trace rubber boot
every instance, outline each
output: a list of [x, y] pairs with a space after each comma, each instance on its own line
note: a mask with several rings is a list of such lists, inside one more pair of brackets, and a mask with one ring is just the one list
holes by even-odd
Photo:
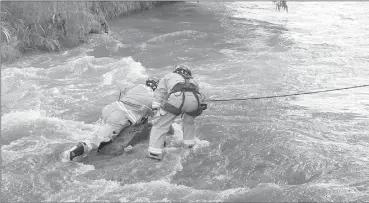
[[64, 152], [64, 157], [70, 161], [76, 161], [78, 158], [86, 156], [89, 150], [89, 149], [88, 145], [84, 142], [81, 142], [72, 148]]
[[155, 160], [160, 161], [163, 159], [163, 154], [157, 154], [151, 153], [149, 152], [147, 157]]

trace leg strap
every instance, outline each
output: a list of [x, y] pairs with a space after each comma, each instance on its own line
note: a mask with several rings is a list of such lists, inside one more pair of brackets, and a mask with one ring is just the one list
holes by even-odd
[[[181, 112], [180, 108], [178, 108], [169, 103], [166, 102], [165, 101], [161, 107], [161, 109], [162, 109], [168, 112], [178, 116], [179, 114], [180, 116]], [[183, 101], [182, 104], [181, 106], [183, 106]]]

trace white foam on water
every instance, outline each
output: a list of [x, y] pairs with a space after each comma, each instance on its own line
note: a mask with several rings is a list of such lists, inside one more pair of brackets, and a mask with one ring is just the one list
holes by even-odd
[[8, 78], [19, 77], [27, 79], [41, 79], [45, 77], [39, 74], [43, 72], [43, 69], [32, 67], [17, 68], [15, 67], [8, 67], [10, 68], [3, 69], [1, 73], [2, 79], [3, 80]]
[[58, 95], [60, 95], [60, 90], [56, 87], [55, 87], [51, 89], [53, 94]]
[[[2, 102], [9, 111], [12, 107], [18, 110], [39, 109], [47, 110], [54, 113], [51, 115], [58, 115], [74, 119], [78, 114], [73, 112], [86, 109], [98, 100], [109, 94], [113, 97], [113, 94], [112, 89], [123, 89], [129, 85], [136, 83], [143, 83], [147, 77], [146, 70], [140, 63], [135, 61], [130, 57], [120, 59], [106, 58], [96, 58], [92, 56], [84, 56], [82, 55], [71, 58], [65, 63], [46, 69], [38, 68], [9, 68], [4, 70], [2, 88]], [[73, 108], [67, 108], [71, 110], [71, 114], [59, 115], [67, 110], [62, 106], [73, 104]], [[95, 85], [95, 89], [90, 87]], [[99, 79], [102, 83], [98, 83]], [[104, 89], [100, 89], [102, 85]]]
[[195, 143], [196, 143], [194, 147], [193, 146], [193, 150], [195, 150], [210, 146], [210, 142], [206, 140], [200, 140], [200, 139], [196, 137], [195, 139]]
[[98, 125], [89, 124], [85, 124], [84, 122], [68, 120], [64, 120], [59, 118], [45, 116], [45, 112], [41, 111], [30, 110], [28, 111], [18, 111], [5, 114], [2, 117], [2, 136], [4, 143], [9, 145], [3, 145], [2, 149], [6, 150], [10, 150], [18, 145], [17, 140], [31, 136], [39, 137], [44, 135], [49, 141], [55, 139], [59, 142], [77, 141], [85, 138], [98, 129]]
[[11, 130], [11, 128], [15, 126], [20, 125], [23, 123], [31, 122], [32, 121], [41, 117], [41, 112], [39, 111], [32, 111], [22, 112], [16, 111], [18, 112], [13, 112], [6, 114], [1, 117], [2, 121], [1, 123], [2, 127], [1, 126], [2, 131]]
[[[27, 157], [33, 155], [39, 155], [47, 152], [48, 151], [45, 147], [47, 144], [47, 142], [43, 142], [35, 139], [30, 139], [26, 138], [22, 138], [12, 142], [11, 144], [4, 146], [2, 146], [2, 152], [1, 157], [2, 155], [3, 164], [6, 165], [22, 158]], [[15, 148], [14, 150], [12, 149]]]
[[231, 195], [247, 191], [249, 189], [241, 188], [235, 188], [229, 189], [222, 191], [200, 190], [195, 189], [187, 186], [174, 184], [169, 182], [165, 180], [158, 180], [154, 181], [141, 183], [129, 184], [125, 185], [118, 190], [122, 193], [120, 194], [125, 194], [124, 197], [120, 197], [119, 201], [125, 202], [129, 202], [133, 201], [136, 202], [144, 200], [151, 202], [179, 201], [202, 202], [208, 202], [221, 201]]
[[121, 86], [125, 86], [125, 84], [142, 83], [148, 76], [146, 73], [146, 69], [143, 67], [141, 63], [134, 61], [131, 57], [127, 57], [122, 59], [118, 61], [114, 61], [103, 66], [100, 68], [108, 68], [111, 70], [103, 75], [103, 85], [114, 85], [114, 84], [119, 87]]
[[[206, 90], [214, 88], [214, 86], [209, 83], [201, 81], [198, 82], [198, 83], [200, 90]], [[200, 78], [199, 80], [201, 80]]]
[[[53, 191], [45, 189], [42, 184], [51, 184], [56, 181], [64, 187], [69, 186], [70, 182], [77, 181], [76, 177], [95, 169], [93, 165], [85, 165], [81, 163], [61, 163], [60, 154], [65, 148], [73, 145], [79, 141], [84, 139], [92, 134], [98, 129], [99, 125], [87, 124], [79, 121], [65, 120], [58, 118], [46, 116], [44, 111], [18, 111], [5, 114], [2, 117], [2, 130], [3, 144], [1, 148], [2, 163], [5, 170], [11, 170], [15, 168], [16, 172], [23, 169], [17, 169], [21, 166], [28, 169], [27, 174], [19, 175], [21, 179], [30, 176], [35, 179], [33, 187], [42, 187], [46, 196]], [[59, 180], [51, 179], [50, 181], [47, 174], [53, 170], [56, 174], [62, 173], [65, 178]], [[20, 186], [23, 184], [19, 182], [15, 182], [9, 188]], [[37, 191], [31, 193], [37, 195]]]
[[75, 171], [78, 173], [71, 175], [73, 176], [65, 190], [47, 197], [47, 201], [57, 201], [55, 202], [64, 201], [62, 202], [70, 201], [68, 202], [75, 201], [82, 202], [87, 201], [85, 202], [97, 201], [101, 202], [101, 199], [109, 198], [109, 193], [115, 192], [121, 188], [120, 183], [115, 181], [103, 180], [105, 179], [97, 180], [89, 180], [83, 179], [77, 180], [73, 178], [83, 173], [93, 170], [93, 167], [85, 165], [75, 168]]
[[[176, 122], [172, 124], [173, 127], [175, 132], [174, 133], [171, 137], [175, 138], [173, 142], [178, 142], [183, 140], [183, 134], [181, 121], [178, 117], [176, 121]], [[194, 140], [196, 144], [195, 145], [193, 149], [197, 149], [209, 146], [209, 141], [205, 140], [201, 140], [197, 137], [195, 137]]]
[[92, 165], [86, 165], [82, 163], [74, 163], [79, 166], [73, 170], [72, 173], [73, 176], [76, 176], [84, 174], [92, 170], [95, 170], [95, 167]]
[[[125, 202], [158, 201], [162, 202], [165, 201], [181, 200], [196, 201], [220, 201], [229, 196], [244, 192], [248, 189], [241, 188], [235, 188], [222, 191], [198, 190], [189, 187], [170, 183], [170, 178], [183, 168], [182, 163], [188, 154], [188, 152], [176, 157], [172, 160], [176, 162], [173, 167], [173, 172], [160, 180], [130, 184], [126, 184], [122, 187], [120, 182], [104, 180], [90, 180], [79, 177], [90, 171], [96, 169], [91, 165], [86, 165], [79, 163], [71, 163], [68, 165], [55, 166], [53, 170], [62, 170], [61, 166], [65, 168], [66, 179], [62, 191], [52, 194], [47, 194], [47, 201], [121, 201]], [[90, 131], [95, 126], [73, 121], [67, 121], [56, 118], [44, 117], [41, 112], [16, 112], [5, 116], [5, 125], [9, 127], [11, 122], [19, 124], [19, 119], [32, 117], [32, 120], [42, 121], [47, 128], [56, 128], [49, 123], [57, 123], [62, 124], [63, 131], [82, 133], [84, 135], [73, 137], [68, 135], [64, 142], [68, 142], [73, 138], [73, 142], [82, 138], [87, 133], [81, 132], [87, 129]], [[30, 147], [21, 150], [13, 151], [12, 147], [18, 147], [25, 142], [31, 140], [22, 139], [13, 142], [8, 145], [2, 147], [4, 164], [7, 164], [22, 157], [27, 156], [47, 153], [47, 142], [39, 143]], [[180, 124], [176, 123], [173, 125], [175, 132], [174, 137], [180, 140], [183, 136]], [[57, 140], [53, 142], [63, 142], [62, 137]]]
[[126, 47], [124, 44], [117, 39], [115, 39], [113, 35], [107, 34], [102, 34], [98, 35], [93, 35], [91, 40], [90, 43], [93, 46], [104, 46], [109, 50], [115, 52], [119, 50], [119, 48]]
[[42, 70], [31, 67], [32, 68], [9, 68], [2, 70], [1, 77], [1, 100], [3, 104], [7, 104], [9, 102], [16, 102], [23, 97], [30, 91], [39, 89], [42, 87], [38, 84], [38, 80], [41, 80], [45, 78], [44, 71]]
[[207, 34], [207, 33], [191, 30], [182, 30], [184, 31], [180, 31], [164, 34], [153, 38], [147, 41], [146, 44], [157, 43], [161, 43], [167, 40], [176, 39], [179, 37], [195, 38], [203, 38], [208, 35]]
[[247, 188], [230, 188], [232, 189], [228, 189], [220, 192], [219, 197], [219, 199], [224, 200], [228, 198], [230, 197], [228, 196], [235, 195], [249, 191], [249, 189]]
[[170, 181], [174, 175], [176, 175], [178, 171], [182, 171], [183, 167], [183, 165], [186, 161], [187, 157], [192, 153], [196, 153], [199, 149], [209, 146], [210, 144], [208, 141], [204, 140], [200, 140], [200, 139], [196, 137], [194, 138], [195, 142], [195, 146], [190, 150], [186, 149], [184, 149], [181, 147], [178, 148], [178, 143], [182, 143], [183, 141], [183, 135], [182, 126], [180, 118], [177, 118], [175, 123], [172, 124], [174, 130], [174, 134], [170, 136], [172, 139], [167, 140], [169, 145], [165, 150], [167, 154], [166, 156], [169, 156], [174, 159], [172, 159], [174, 166], [172, 172], [167, 175], [163, 178], [163, 180]]
[[104, 79], [103, 85], [111, 85], [113, 82], [113, 75], [118, 71], [112, 71], [107, 73], [106, 73], [103, 75]]
[[70, 59], [68, 59], [68, 63], [62, 64], [52, 67], [48, 69], [49, 75], [50, 73], [49, 77], [53, 78], [57, 78], [63, 76], [68, 78], [72, 76], [74, 77], [76, 75], [80, 75], [84, 73], [90, 68], [94, 68], [94, 64], [91, 63], [94, 59], [94, 57], [92, 56], [77, 56], [79, 57], [74, 57]]
[[[178, 170], [182, 170], [189, 150], [184, 150], [171, 156], [172, 172], [161, 180], [134, 184], [127, 184], [123, 186], [119, 182], [103, 180], [92, 181], [79, 177], [95, 168], [93, 166], [80, 164], [71, 164], [64, 167], [71, 182], [63, 186], [62, 192], [49, 196], [48, 202], [61, 200], [68, 201], [150, 201], [220, 201], [228, 198], [232, 195], [241, 195], [249, 193], [249, 197], [256, 193], [249, 192], [247, 188], [233, 188], [221, 191], [199, 190], [189, 187], [170, 183], [170, 179]], [[74, 88], [80, 88], [78, 94], [85, 94], [80, 98], [87, 107], [91, 104], [87, 95], [89, 86], [93, 81], [90, 76], [100, 77], [102, 86], [124, 85], [136, 82], [141, 78], [145, 78], [145, 71], [142, 65], [130, 58], [125, 58], [120, 60], [108, 58], [97, 58], [80, 55], [73, 58], [69, 58], [67, 62], [46, 70], [34, 71], [30, 69], [27, 76], [23, 74], [23, 69], [8, 70], [6, 78], [7, 82], [3, 89], [7, 92], [12, 92], [12, 87], [18, 87], [10, 82], [17, 77], [21, 80], [30, 78], [37, 79], [49, 78], [50, 82], [55, 82], [54, 78], [63, 77], [59, 82], [67, 83], [67, 88], [59, 87], [49, 90], [54, 96], [68, 94], [66, 98], [61, 98], [62, 100], [77, 96]], [[95, 130], [96, 125], [89, 125], [82, 122], [69, 121], [51, 117], [38, 111], [28, 111], [24, 112], [12, 112], [3, 116], [1, 120], [6, 120], [2, 133], [9, 144], [2, 146], [3, 156], [6, 164], [19, 159], [23, 156], [33, 155], [37, 153], [45, 154], [49, 152], [39, 149], [43, 147], [49, 148], [46, 143], [75, 143]], [[321, 21], [314, 36], [304, 29], [315, 24], [310, 22], [320, 18], [312, 19], [312, 15], [302, 15], [296, 12], [303, 9], [291, 9], [291, 13], [273, 12], [273, 4], [258, 2], [251, 14], [246, 8], [250, 8], [250, 3], [244, 3], [230, 4], [241, 11], [237, 14], [243, 13], [241, 17], [250, 18], [260, 18], [267, 21], [282, 24], [289, 21], [287, 26], [291, 27], [295, 30], [300, 29], [303, 34], [296, 34], [291, 37], [296, 41], [311, 44], [315, 40], [327, 40], [321, 36], [328, 34], [321, 28], [328, 24], [334, 24], [334, 19], [330, 18], [326, 21]], [[172, 41], [183, 38], [191, 40], [202, 35], [192, 31], [180, 31], [153, 38], [147, 42], [157, 45], [163, 42]], [[363, 27], [358, 26], [359, 30], [355, 30], [356, 34], [352, 38], [344, 40], [337, 39], [333, 41], [337, 44], [348, 47], [355, 47], [355, 39], [365, 40], [360, 34]], [[102, 38], [106, 38], [106, 46], [113, 51], [122, 46], [119, 42], [104, 34]], [[290, 192], [293, 194], [306, 193], [310, 190], [309, 185], [305, 183], [307, 190], [300, 186], [296, 186], [296, 190]], [[180, 129], [180, 125], [176, 125], [174, 137], [178, 139], [183, 139], [183, 135]], [[209, 142], [196, 138], [195, 148], [209, 145]], [[271, 65], [267, 57], [254, 59], [260, 64]], [[303, 141], [310, 144], [312, 150], [316, 150], [316, 146], [311, 145], [319, 142], [304, 137]], [[228, 50], [224, 54], [232, 55], [231, 60], [237, 61], [239, 55]], [[320, 103], [325, 102], [323, 110], [329, 109], [329, 101], [321, 98]], [[25, 81], [22, 88], [32, 87], [33, 82]], [[212, 66], [208, 71], [225, 70], [221, 67]], [[330, 149], [342, 149], [352, 146], [337, 144], [337, 147]], [[368, 160], [364, 154], [360, 159], [356, 158], [361, 164]], [[352, 145], [358, 151], [365, 153], [364, 147]], [[218, 119], [226, 120], [236, 118], [218, 115]], [[313, 187], [328, 188], [336, 185], [327, 184]], [[350, 101], [347, 107], [352, 109], [357, 103]], [[241, 79], [233, 82], [243, 81], [242, 79], [230, 75], [229, 80]], [[274, 195], [270, 192], [260, 193], [259, 196], [267, 196]], [[301, 19], [294, 22], [295, 17], [301, 18], [305, 19], [307, 23], [301, 23]], [[229, 127], [224, 127], [228, 133], [233, 124], [224, 123]], [[227, 178], [223, 175], [215, 176], [221, 181]], [[205, 81], [202, 88], [212, 88]], [[68, 105], [79, 106], [72, 99]], [[327, 58], [325, 62], [334, 63], [333, 58]], [[262, 45], [255, 39], [253, 46], [258, 46]], [[220, 96], [227, 97], [227, 92], [220, 92]], [[57, 107], [64, 108], [65, 103], [59, 103]], [[304, 154], [316, 158], [316, 153]], [[365, 53], [363, 48], [359, 48], [355, 51]], [[214, 78], [215, 81], [224, 80], [224, 77]], [[258, 30], [256, 34], [265, 35], [266, 33]], [[23, 97], [25, 93], [21, 92], [15, 96]], [[227, 156], [218, 149], [219, 156]], [[332, 10], [324, 8], [325, 15]], [[323, 142], [332, 146], [335, 142]], [[346, 156], [351, 157], [344, 151], [339, 151]], [[320, 77], [316, 82], [325, 82]], [[71, 55], [72, 51], [67, 51], [65, 55]], [[267, 188], [278, 188], [270, 184]], [[111, 94], [110, 89], [108, 94], [102, 91], [102, 95]], [[352, 33], [352, 29], [346, 29], [345, 31]], [[252, 191], [264, 188], [259, 186]], [[255, 91], [259, 88], [250, 89], [248, 91]], [[329, 37], [335, 37], [335, 31]], [[328, 131], [322, 127], [318, 127], [323, 131]], [[268, 10], [270, 15], [264, 15]], [[307, 107], [312, 101], [307, 101]], [[341, 192], [337, 190], [330, 194]], [[235, 39], [234, 43], [241, 43]], [[366, 99], [360, 101], [365, 104]], [[367, 108], [360, 108], [362, 112]], [[293, 197], [292, 201], [299, 201]], [[339, 103], [334, 103], [334, 108]], [[227, 90], [227, 86], [221, 87]], [[101, 90], [101, 86], [95, 89]], [[261, 124], [265, 120], [259, 120]], [[148, 46], [145, 43], [142, 47]], [[260, 23], [255, 21], [255, 25]], [[342, 23], [346, 25], [350, 23]], [[129, 78], [133, 76], [133, 80]]]

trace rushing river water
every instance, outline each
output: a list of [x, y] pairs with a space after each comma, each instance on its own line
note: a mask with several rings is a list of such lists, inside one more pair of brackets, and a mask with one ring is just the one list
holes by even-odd
[[13, 64], [3, 65], [1, 71], [2, 187], [2, 201], [90, 201], [158, 201], [162, 202], [179, 201], [213, 201], [237, 202], [276, 201], [280, 202], [315, 201], [320, 202], [369, 201], [369, 88], [363, 88], [309, 95], [270, 99], [211, 103], [208, 110], [197, 119], [199, 138], [209, 141], [210, 145], [190, 153], [186, 151], [170, 154], [161, 162], [152, 162], [145, 158], [147, 143], [137, 145], [135, 153], [101, 160], [92, 165], [80, 163], [61, 163], [59, 154], [67, 147], [90, 135], [100, 127], [101, 109], [116, 98], [115, 89], [128, 83], [140, 83], [148, 76], [161, 76], [173, 70], [173, 65], [180, 63], [189, 64], [203, 91], [209, 98], [216, 99], [273, 95], [369, 84], [369, 2], [289, 2], [289, 12], [276, 12], [272, 2], [202, 2], [171, 4], [110, 22], [111, 34], [93, 35], [90, 43], [58, 54], [50, 53], [27, 56]]

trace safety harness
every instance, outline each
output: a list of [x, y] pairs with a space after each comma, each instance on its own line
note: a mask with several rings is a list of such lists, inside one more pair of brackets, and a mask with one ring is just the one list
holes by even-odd
[[[197, 91], [197, 87], [194, 83], [190, 83], [190, 78], [185, 76], [181, 74], [178, 75], [181, 75], [185, 80], [185, 82], [177, 83], [172, 89], [166, 96], [164, 101], [161, 106], [161, 109], [178, 116], [178, 115], [182, 114], [182, 108], [184, 104], [185, 98], [185, 92], [192, 92], [197, 100], [198, 104], [198, 105], [197, 109], [191, 112], [184, 112], [187, 114], [194, 117], [201, 115], [203, 110], [201, 107], [199, 96], [202, 94]], [[178, 108], [167, 102], [167, 100], [171, 94], [178, 93], [176, 92], [181, 92], [182, 94], [182, 102], [179, 108]]]

